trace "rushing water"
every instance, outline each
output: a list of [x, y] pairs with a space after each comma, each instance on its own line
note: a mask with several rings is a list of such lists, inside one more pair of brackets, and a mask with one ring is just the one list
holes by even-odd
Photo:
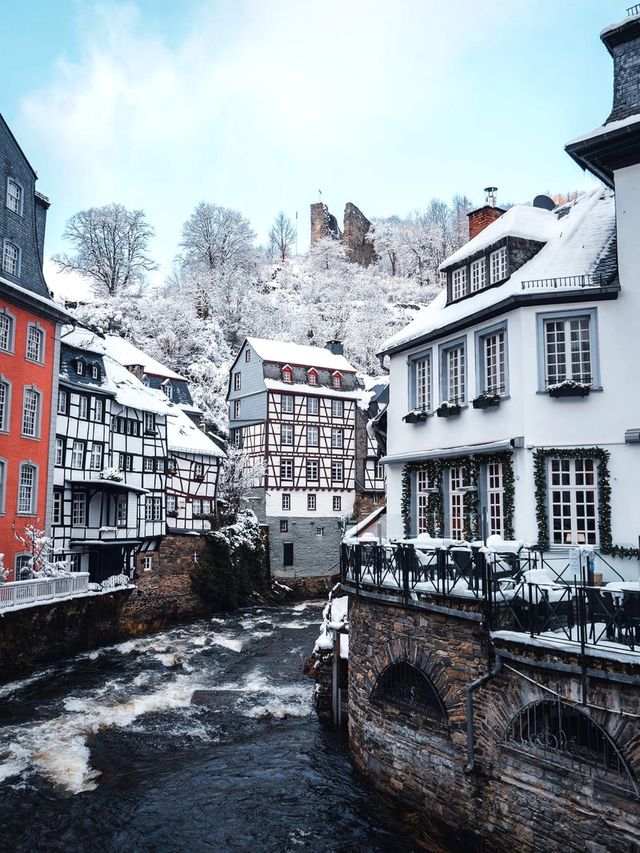
[[[343, 739], [319, 725], [312, 707], [314, 683], [302, 673], [302, 661], [308, 656], [318, 631], [321, 604], [308, 603], [286, 608], [252, 609], [228, 618], [203, 621], [81, 655], [38, 672], [25, 679], [0, 686], [0, 852], [9, 851], [213, 851], [410, 851], [414, 845], [384, 826], [392, 816], [352, 769]], [[196, 689], [211, 691], [207, 706], [190, 704]]]

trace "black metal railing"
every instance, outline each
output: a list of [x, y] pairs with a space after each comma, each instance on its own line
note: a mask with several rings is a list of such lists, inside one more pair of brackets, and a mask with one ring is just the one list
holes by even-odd
[[600, 560], [622, 580], [616, 569], [597, 552], [581, 553], [578, 568], [566, 559], [555, 560], [535, 549], [522, 549], [517, 553], [495, 553], [463, 544], [449, 547], [424, 548], [403, 542], [385, 544], [371, 543], [345, 544], [341, 545], [341, 579], [343, 584], [358, 595], [371, 596], [418, 607], [429, 607], [443, 597], [479, 604], [485, 625], [492, 631], [510, 631], [542, 638], [550, 643], [570, 642], [577, 645], [583, 655], [587, 645], [640, 653], [640, 590], [602, 587], [595, 584], [595, 570]]
[[637, 16], [635, 15], [640, 15], [640, 4], [636, 4], [629, 7], [627, 9], [627, 15], [630, 17]]
[[602, 274], [585, 274], [581, 275], [547, 278], [535, 280], [527, 280], [522, 282], [522, 290], [541, 287], [553, 289], [570, 289], [592, 287], [601, 287], [605, 283]]

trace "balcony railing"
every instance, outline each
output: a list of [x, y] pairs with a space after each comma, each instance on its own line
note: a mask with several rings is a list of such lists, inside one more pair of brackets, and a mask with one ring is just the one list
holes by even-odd
[[640, 654], [640, 584], [622, 581], [603, 587], [594, 585], [594, 560], [607, 561], [595, 552], [580, 552], [578, 565], [567, 561], [555, 562], [537, 550], [523, 548], [516, 552], [500, 553], [462, 543], [458, 546], [425, 548], [405, 542], [384, 544], [370, 543], [343, 544], [341, 554], [341, 583], [357, 595], [409, 606], [427, 609], [444, 605], [462, 610], [472, 601], [487, 629], [508, 639], [513, 634], [542, 639], [546, 645], [570, 644], [585, 655], [590, 646], [601, 650]]
[[629, 7], [627, 9], [627, 15], [630, 17], [637, 16], [635, 15], [640, 15], [640, 4], [636, 4]]
[[89, 574], [77, 572], [65, 576], [17, 581], [0, 584], [0, 611], [31, 605], [35, 603], [45, 602], [67, 597], [83, 595], [89, 592]]
[[539, 288], [550, 289], [573, 289], [593, 287], [601, 287], [605, 284], [602, 274], [586, 274], [584, 275], [557, 277], [523, 281], [522, 286], [523, 290]]

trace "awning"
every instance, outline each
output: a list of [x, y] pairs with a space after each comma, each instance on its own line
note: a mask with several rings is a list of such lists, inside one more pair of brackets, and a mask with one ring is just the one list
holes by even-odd
[[514, 438], [483, 443], [433, 449], [421, 451], [415, 451], [397, 454], [389, 454], [380, 459], [380, 463], [390, 465], [421, 461], [435, 458], [490, 454], [524, 448], [524, 436], [519, 436]]
[[121, 481], [98, 478], [94, 479], [86, 478], [80, 478], [76, 479], [65, 479], [65, 482], [71, 486], [90, 486], [98, 489], [111, 490], [129, 491], [141, 494], [148, 494], [149, 490], [131, 485]]
[[106, 547], [114, 547], [140, 545], [141, 539], [110, 539], [88, 540], [70, 540], [70, 547], [90, 546], [93, 547], [99, 546]]

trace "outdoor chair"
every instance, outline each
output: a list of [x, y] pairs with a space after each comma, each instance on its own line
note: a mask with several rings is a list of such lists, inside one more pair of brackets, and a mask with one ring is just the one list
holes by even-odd
[[604, 623], [606, 627], [605, 631], [607, 640], [615, 641], [617, 628], [619, 633], [619, 609], [616, 604], [611, 593], [597, 588], [586, 587], [588, 610], [587, 619], [590, 624], [589, 637], [592, 642], [596, 642], [596, 625]]
[[625, 636], [626, 642], [630, 645], [640, 645], [640, 592], [626, 591], [625, 590], [620, 611], [620, 626]]

